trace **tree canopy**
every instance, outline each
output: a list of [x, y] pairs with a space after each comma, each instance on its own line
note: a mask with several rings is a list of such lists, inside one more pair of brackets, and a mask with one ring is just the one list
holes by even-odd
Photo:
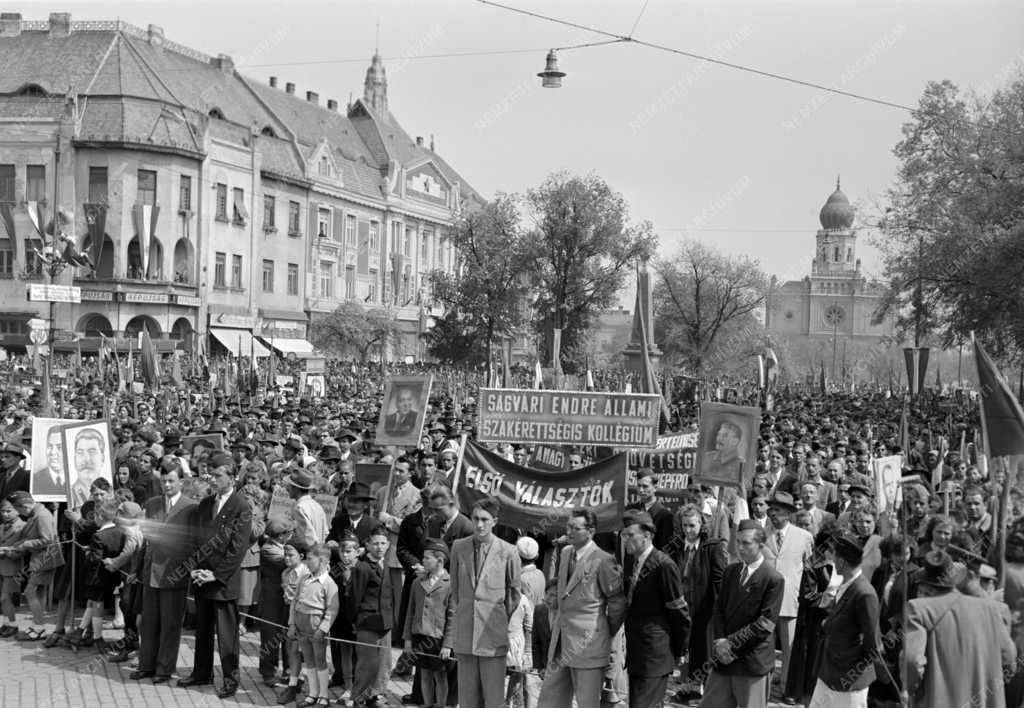
[[398, 328], [394, 320], [389, 318], [382, 309], [368, 309], [356, 302], [347, 301], [340, 304], [334, 311], [323, 317], [314, 319], [310, 326], [310, 340], [317, 348], [334, 353], [342, 357], [356, 357], [361, 361], [366, 361], [375, 350], [382, 351], [387, 345], [396, 343], [399, 338]]

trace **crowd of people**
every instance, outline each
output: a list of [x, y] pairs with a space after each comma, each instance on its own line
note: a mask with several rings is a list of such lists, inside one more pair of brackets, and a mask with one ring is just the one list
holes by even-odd
[[[3, 394], [4, 441], [0, 450], [0, 636], [58, 651], [92, 648], [114, 663], [138, 661], [128, 678], [165, 684], [176, 674], [182, 631], [195, 631], [194, 666], [175, 683], [183, 689], [213, 684], [216, 645], [223, 680], [214, 689], [224, 699], [240, 689], [240, 632], [259, 634], [259, 679], [276, 688], [280, 704], [385, 706], [389, 676], [411, 677], [409, 704], [466, 708], [600, 706], [658, 707], [667, 701], [716, 708], [766, 706], [770, 700], [809, 706], [1022, 706], [1024, 686], [1018, 667], [1024, 643], [1024, 497], [1014, 470], [987, 461], [977, 443], [978, 411], [970, 396], [927, 394], [908, 406], [891, 391], [848, 393], [777, 389], [762, 419], [758, 457], [748, 490], [721, 489], [698, 483], [667, 495], [656, 470], [640, 468], [619, 529], [599, 528], [592, 509], [573, 509], [563, 529], [517, 529], [502, 523], [502, 508], [492, 497], [460, 509], [454, 491], [461, 439], [475, 436], [475, 391], [486, 377], [438, 368], [422, 438], [415, 450], [380, 446], [374, 439], [386, 369], [330, 361], [322, 398], [272, 389], [229, 397], [198, 379], [136, 395], [87, 362], [60, 398], [54, 417], [90, 419], [108, 412], [114, 442], [114, 480], [95, 479], [83, 505], [39, 503], [29, 493], [31, 422], [42, 404], [37, 394], [10, 384]], [[871, 460], [901, 454], [904, 468], [899, 491], [878, 488]], [[699, 400], [674, 399], [670, 426], [679, 432], [699, 426]], [[390, 465], [392, 482], [374, 491], [358, 471], [367, 463]], [[529, 467], [533, 450], [514, 441], [493, 448], [510, 460]], [[601, 452], [583, 447], [566, 456], [573, 468], [594, 462]], [[182, 439], [197, 434], [220, 436], [220, 446], [186, 448]], [[53, 619], [43, 613], [48, 592], [58, 605]], [[111, 611], [124, 634], [103, 627]], [[325, 511], [324, 496], [337, 500], [336, 513]], [[678, 672], [682, 687], [669, 690], [669, 679]]]

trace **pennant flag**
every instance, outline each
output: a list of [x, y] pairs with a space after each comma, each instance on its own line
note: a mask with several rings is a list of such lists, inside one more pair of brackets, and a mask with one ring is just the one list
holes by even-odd
[[156, 230], [160, 207], [155, 205], [141, 204], [135, 204], [133, 211], [133, 218], [140, 249], [141, 265], [143, 278], [148, 277], [151, 240]]
[[908, 391], [910, 396], [917, 396], [924, 390], [930, 349], [926, 347], [914, 348], [910, 346], [904, 349], [905, 362], [908, 378]]
[[[43, 372], [41, 379], [41, 400], [45, 417], [58, 417], [54, 415], [53, 400], [50, 377]], [[52, 356], [52, 346], [49, 356]], [[36, 347], [37, 355], [39, 347]], [[41, 370], [37, 366], [37, 371]]]
[[514, 528], [527, 529], [539, 532], [561, 532], [574, 507], [585, 507], [594, 511], [597, 518], [597, 532], [610, 532], [621, 528], [621, 518], [627, 494], [627, 454], [621, 453], [594, 464], [574, 471], [546, 472], [520, 466], [467, 440], [458, 479], [454, 485], [461, 510], [469, 510], [477, 500], [486, 496], [496, 496], [501, 506], [502, 523]]
[[981, 418], [984, 434], [987, 439], [988, 455], [994, 457], [1024, 454], [1024, 411], [1008, 384], [998, 371], [990, 358], [978, 341], [974, 338], [975, 358], [978, 371], [981, 411]]
[[821, 360], [820, 365], [820, 376], [819, 383], [820, 393], [824, 394], [827, 393], [826, 378], [825, 373], [824, 360]]
[[765, 360], [765, 364], [766, 380], [768, 387], [772, 387], [777, 379], [779, 371], [779, 362], [773, 347], [769, 346], [766, 351]]
[[909, 458], [910, 448], [909, 423], [909, 413], [907, 405], [905, 401], [902, 408], [900, 423], [899, 434], [899, 441], [901, 449], [905, 455]]
[[108, 351], [106, 341], [106, 337], [100, 332], [100, 344], [98, 352], [97, 361], [100, 378], [102, 381], [106, 382], [107, 366], [107, 361]]
[[758, 383], [758, 387], [763, 390], [766, 386], [766, 369], [765, 360], [762, 355], [758, 354], [757, 357], [757, 368], [756, 372]]
[[126, 380], [129, 387], [135, 382], [135, 375], [134, 360], [132, 344], [132, 338], [128, 337], [128, 358], [126, 366]]
[[156, 389], [159, 387], [161, 375], [160, 368], [155, 349], [150, 337], [148, 330], [143, 330], [140, 334], [141, 339], [140, 356], [140, 360], [144, 378], [151, 388]]
[[45, 235], [44, 231], [46, 223], [44, 207], [42, 203], [38, 201], [26, 201], [25, 206], [28, 216], [35, 230], [41, 239], [45, 240]]
[[18, 264], [21, 263], [21, 259], [18, 239], [15, 228], [13, 210], [15, 204], [11, 202], [0, 202], [0, 219], [3, 223], [8, 237], [11, 242], [11, 246], [13, 253], [13, 272], [19, 272]]
[[535, 374], [534, 389], [540, 390], [544, 388], [542, 368], [539, 359], [535, 364]]
[[105, 225], [107, 206], [101, 203], [87, 203], [83, 205], [88, 234], [90, 238], [90, 256], [94, 268], [100, 264], [105, 236]]

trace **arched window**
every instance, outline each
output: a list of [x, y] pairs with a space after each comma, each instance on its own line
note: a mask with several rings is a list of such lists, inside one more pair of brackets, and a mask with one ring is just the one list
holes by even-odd
[[214, 107], [209, 110], [208, 115], [211, 119], [212, 118], [219, 120], [225, 120], [225, 117], [222, 111], [218, 108]]
[[91, 237], [87, 235], [84, 239], [81, 250], [91, 258], [96, 268], [95, 273], [95, 277], [100, 278], [114, 278], [114, 245], [113, 241], [109, 235], [104, 234], [102, 246], [98, 261], [94, 252]]
[[144, 315], [140, 315], [131, 319], [127, 324], [125, 328], [125, 336], [131, 338], [135, 338], [144, 330], [148, 331], [151, 338], [155, 339], [161, 337], [162, 331], [158, 323], [154, 318]]
[[194, 278], [195, 258], [195, 253], [193, 245], [188, 239], [182, 238], [176, 242], [174, 252], [173, 277], [174, 283], [187, 284], [192, 284]]
[[76, 330], [87, 337], [97, 337], [101, 335], [108, 337], [114, 337], [113, 328], [109, 320], [104, 315], [96, 313], [92, 313], [86, 315], [79, 319]]
[[261, 131], [261, 135], [269, 137], [277, 137], [276, 133], [272, 127], [268, 125], [264, 127]]
[[48, 94], [42, 87], [37, 84], [29, 83], [20, 87], [15, 93], [16, 96], [27, 97], [44, 97]]
[[139, 245], [139, 237], [135, 236], [129, 243], [127, 257], [127, 270], [126, 277], [132, 279], [163, 280], [163, 252], [162, 245], [159, 239], [151, 236], [148, 258], [148, 266], [144, 266]]

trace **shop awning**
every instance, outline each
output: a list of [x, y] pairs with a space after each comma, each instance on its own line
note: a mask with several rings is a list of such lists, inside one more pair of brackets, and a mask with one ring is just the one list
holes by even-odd
[[312, 344], [305, 339], [283, 338], [272, 338], [262, 337], [268, 344], [283, 355], [294, 354], [298, 357], [310, 356], [314, 354], [314, 348]]
[[270, 355], [270, 351], [252, 335], [251, 331], [243, 329], [234, 329], [216, 328], [210, 327], [210, 334], [233, 355], [249, 356], [253, 353], [258, 357], [265, 357]]

